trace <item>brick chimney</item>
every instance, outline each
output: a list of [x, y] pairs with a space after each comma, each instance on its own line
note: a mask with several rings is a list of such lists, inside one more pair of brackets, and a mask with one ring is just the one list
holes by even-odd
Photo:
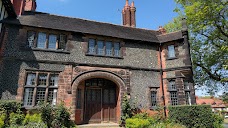
[[24, 11], [35, 11], [36, 9], [36, 0], [11, 0], [12, 3], [15, 11], [17, 15], [22, 15]]
[[131, 3], [131, 7], [129, 4], [129, 2], [130, 1], [126, 0], [126, 3], [122, 11], [123, 23], [124, 26], [135, 27], [136, 27], [136, 23], [135, 16], [136, 9], [134, 5], [134, 2]]
[[165, 28], [164, 28], [161, 26], [160, 25], [158, 31], [162, 34], [166, 34], [166, 32]]

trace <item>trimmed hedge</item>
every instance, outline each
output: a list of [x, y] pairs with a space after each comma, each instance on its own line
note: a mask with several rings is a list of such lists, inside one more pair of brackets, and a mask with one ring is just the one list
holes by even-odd
[[170, 106], [169, 109], [169, 119], [172, 120], [177, 123], [184, 125], [188, 128], [220, 128], [220, 125], [222, 128], [222, 118], [212, 112], [211, 107], [208, 105], [193, 105], [191, 106]]

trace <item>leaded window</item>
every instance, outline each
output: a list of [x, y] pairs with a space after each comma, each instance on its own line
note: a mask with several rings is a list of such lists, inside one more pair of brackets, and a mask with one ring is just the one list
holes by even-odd
[[88, 44], [88, 54], [103, 56], [111, 56], [118, 57], [122, 56], [120, 54], [120, 44], [119, 42], [105, 41], [97, 40], [93, 39], [89, 39]]
[[178, 97], [177, 92], [170, 92], [171, 104], [172, 105], [178, 105]]
[[155, 90], [151, 90], [151, 106], [153, 107], [157, 106], [157, 91]]
[[46, 72], [39, 73], [41, 72], [28, 72], [27, 75], [24, 92], [24, 106], [34, 106], [41, 102], [48, 102], [52, 104], [52, 105], [56, 105], [57, 100], [58, 82], [58, 74], [54, 73]]
[[54, 50], [61, 49], [61, 50], [65, 49], [66, 43], [66, 35], [62, 34], [51, 34], [46, 32], [42, 32], [28, 31], [27, 34], [27, 43], [28, 47], [34, 48], [45, 49], [49, 49]]
[[185, 94], [186, 103], [187, 105], [191, 105], [191, 96], [189, 91], [186, 91]]
[[172, 91], [176, 91], [177, 90], [176, 85], [174, 80], [170, 81], [169, 82], [169, 90]]

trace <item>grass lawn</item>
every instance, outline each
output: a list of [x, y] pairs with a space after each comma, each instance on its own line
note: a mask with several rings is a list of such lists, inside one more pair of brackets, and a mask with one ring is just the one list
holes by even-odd
[[225, 120], [224, 118], [224, 123], [227, 124], [228, 124], [228, 118], [226, 118]]

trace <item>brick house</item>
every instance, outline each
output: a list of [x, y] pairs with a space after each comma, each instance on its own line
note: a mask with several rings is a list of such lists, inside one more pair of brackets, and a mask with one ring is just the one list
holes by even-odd
[[[23, 106], [27, 109], [32, 109], [36, 107], [37, 103], [45, 101], [49, 102], [53, 105], [63, 102], [72, 112], [71, 118], [78, 124], [85, 123], [116, 122], [120, 121], [121, 111], [121, 102], [125, 94], [137, 103], [139, 109], [152, 113], [156, 106], [161, 106], [191, 104], [195, 104], [195, 94], [193, 80], [192, 68], [186, 23], [183, 21], [183, 30], [167, 34], [163, 28], [159, 26], [159, 30], [149, 30], [136, 28], [136, 24], [135, 15], [136, 9], [133, 2], [130, 6], [127, 0], [122, 12], [123, 18], [123, 25], [117, 25], [75, 18], [59, 16], [35, 11], [36, 7], [36, 0], [11, 0], [18, 18], [8, 18], [3, 20], [4, 28], [4, 34], [1, 48], [2, 52], [1, 56], [2, 60], [0, 76], [0, 98], [5, 100], [8, 99], [15, 99], [23, 102]], [[164, 107], [165, 112], [167, 107]]]

